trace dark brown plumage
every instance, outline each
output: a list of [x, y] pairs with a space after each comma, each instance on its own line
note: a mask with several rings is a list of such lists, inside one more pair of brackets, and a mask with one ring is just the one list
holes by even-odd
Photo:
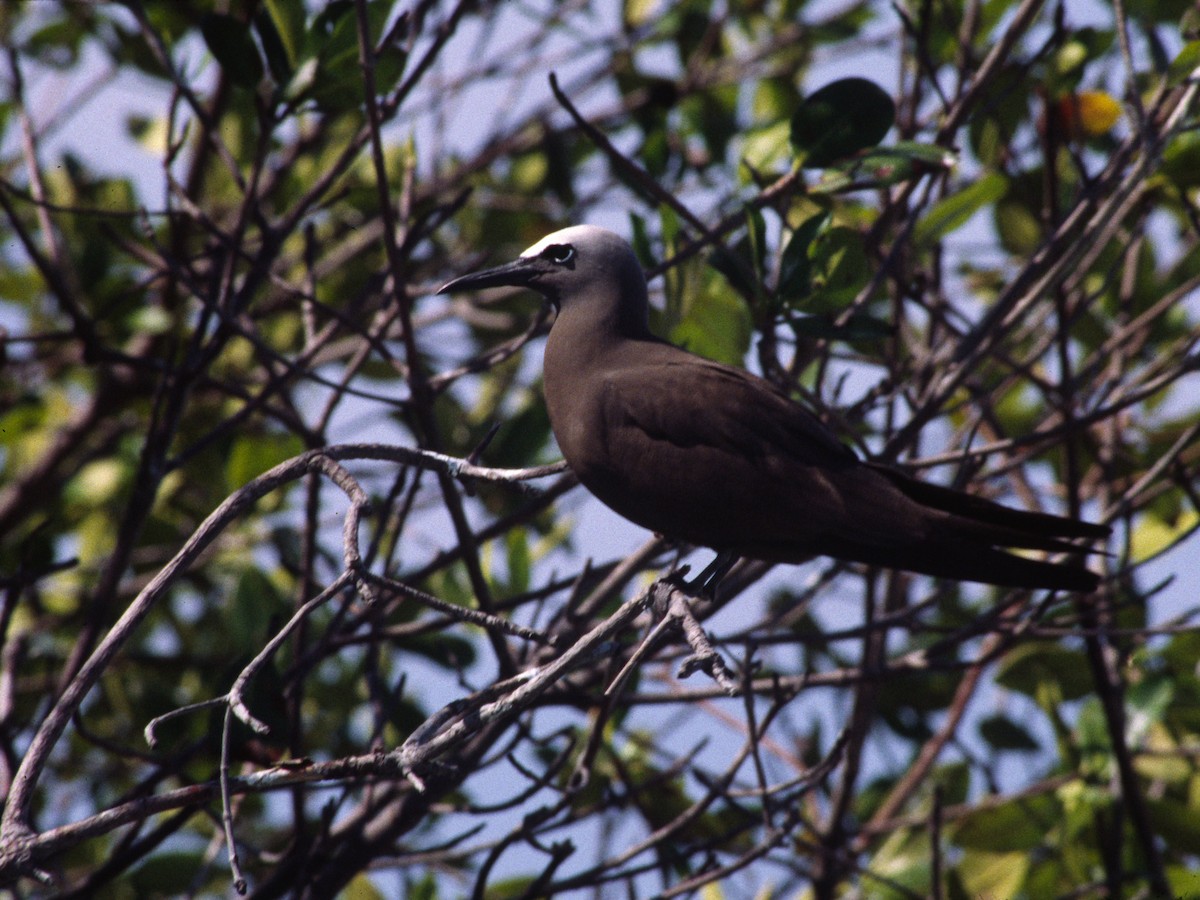
[[547, 236], [511, 264], [455, 279], [441, 291], [523, 284], [541, 293], [559, 308], [545, 349], [544, 386], [552, 427], [565, 459], [587, 489], [618, 513], [643, 527], [724, 553], [777, 562], [799, 562], [817, 554], [942, 577], [1014, 587], [1077, 590], [1094, 590], [1098, 577], [1082, 567], [1021, 557], [998, 547], [1075, 552], [1071, 539], [1095, 540], [1110, 533], [1107, 527], [1051, 515], [1014, 510], [984, 499], [917, 480], [888, 467], [862, 462], [807, 410], [767, 382], [747, 372], [700, 358], [653, 336], [647, 325], [648, 300], [643, 273], [629, 245], [614, 233], [592, 226], [574, 226]]

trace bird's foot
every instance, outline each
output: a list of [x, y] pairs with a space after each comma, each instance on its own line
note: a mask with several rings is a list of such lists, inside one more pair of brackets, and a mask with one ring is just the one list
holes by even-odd
[[720, 551], [717, 555], [693, 580], [679, 584], [681, 589], [694, 596], [703, 597], [710, 600], [715, 600], [720, 583], [738, 558], [734, 553], [727, 551]]
[[665, 622], [671, 622], [680, 629], [692, 653], [682, 664], [678, 672], [678, 677], [685, 678], [697, 671], [703, 671], [716, 681], [728, 695], [737, 696], [741, 690], [737, 680], [713, 645], [688, 603], [689, 594], [686, 588], [668, 580], [667, 588], [656, 597], [652, 606]]

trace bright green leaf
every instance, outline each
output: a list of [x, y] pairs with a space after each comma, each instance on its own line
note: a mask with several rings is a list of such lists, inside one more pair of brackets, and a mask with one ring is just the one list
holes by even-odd
[[914, 240], [919, 246], [928, 247], [963, 225], [982, 208], [1001, 199], [1008, 190], [1008, 181], [1003, 175], [991, 171], [966, 188], [941, 200], [930, 209], [916, 226]]
[[118, 459], [112, 457], [96, 460], [85, 465], [67, 486], [66, 496], [71, 501], [90, 508], [100, 506], [116, 498], [122, 489], [130, 472], [128, 466]]
[[744, 131], [741, 146], [741, 157], [754, 172], [760, 172], [774, 167], [788, 154], [790, 145], [790, 126], [787, 120]]
[[[1192, 865], [1172, 865], [1165, 868], [1172, 897], [1195, 897], [1200, 896], [1200, 872]], [[1192, 815], [1198, 815], [1194, 811]]]
[[1004, 898], [1021, 896], [1021, 886], [1031, 865], [1031, 857], [1023, 852], [996, 853], [977, 850], [966, 853], [956, 869], [969, 896]]
[[385, 900], [385, 896], [376, 886], [368, 875], [360, 872], [356, 875], [350, 881], [339, 893], [340, 900]]
[[1138, 564], [1161, 554], [1194, 530], [1200, 522], [1200, 513], [1194, 510], [1182, 512], [1173, 522], [1169, 523], [1151, 514], [1140, 516], [1135, 525], [1131, 537], [1131, 561]]
[[294, 102], [304, 95], [315, 83], [319, 70], [319, 60], [315, 57], [309, 57], [300, 66], [296, 68], [292, 77], [285, 87], [283, 93], [284, 98], [290, 102]]
[[659, 6], [658, 0], [624, 0], [623, 19], [626, 28], [635, 29], [647, 23], [653, 15], [657, 14]]
[[505, 538], [508, 576], [508, 588], [511, 593], [521, 593], [529, 589], [531, 573], [531, 558], [527, 531], [521, 529], [511, 529]]
[[956, 164], [957, 157], [938, 145], [902, 142], [891, 146], [866, 150], [849, 160], [832, 166], [810, 190], [815, 193], [834, 193], [866, 189], [875, 189], [896, 184], [931, 173], [948, 170]]
[[680, 320], [670, 333], [671, 340], [706, 358], [735, 365], [740, 364], [749, 348], [753, 330], [749, 308], [743, 299], [728, 288], [723, 280], [707, 276], [684, 303]]
[[302, 452], [304, 448], [300, 438], [294, 434], [265, 436], [244, 436], [237, 439], [230, 450], [226, 464], [226, 478], [230, 488], [238, 488], [277, 464]]

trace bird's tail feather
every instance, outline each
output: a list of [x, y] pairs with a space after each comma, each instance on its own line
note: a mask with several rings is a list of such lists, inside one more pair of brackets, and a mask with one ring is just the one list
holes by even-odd
[[934, 577], [989, 584], [1003, 587], [1090, 592], [1096, 589], [1100, 580], [1097, 574], [1081, 566], [1027, 558], [988, 546], [974, 543], [968, 539], [927, 542], [919, 546], [842, 545], [835, 547], [822, 547], [820, 552], [870, 565], [901, 569]]
[[1054, 552], [1077, 552], [1086, 549], [1067, 542], [1071, 539], [1095, 540], [1106, 537], [1112, 532], [1108, 526], [1050, 514], [1013, 509], [983, 498], [930, 483], [919, 481], [898, 470], [871, 463], [871, 468], [883, 475], [911, 500], [923, 506], [956, 516], [955, 526], [961, 536], [968, 536], [993, 544]]

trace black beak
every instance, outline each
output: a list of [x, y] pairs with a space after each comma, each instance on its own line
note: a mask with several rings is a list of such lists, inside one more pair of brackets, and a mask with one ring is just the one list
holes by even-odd
[[546, 271], [547, 265], [542, 259], [534, 258], [520, 258], [507, 264], [458, 277], [444, 285], [436, 292], [439, 294], [501, 286], [528, 286], [539, 275]]

